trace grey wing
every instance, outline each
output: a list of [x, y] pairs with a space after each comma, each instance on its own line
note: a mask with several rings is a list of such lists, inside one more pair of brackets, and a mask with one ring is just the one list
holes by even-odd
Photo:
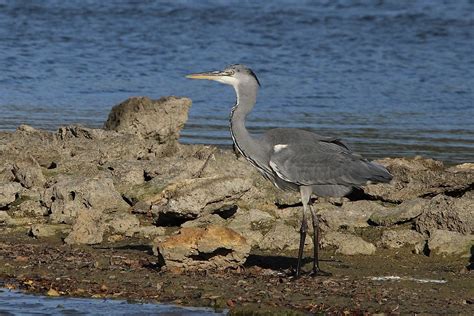
[[357, 186], [363, 185], [369, 181], [376, 182], [387, 182], [391, 180], [391, 175], [384, 167], [368, 161], [336, 143], [320, 142], [319, 143], [278, 145], [274, 146], [274, 151], [270, 158], [269, 165], [278, 176], [284, 180], [290, 182], [300, 185], [334, 185]]

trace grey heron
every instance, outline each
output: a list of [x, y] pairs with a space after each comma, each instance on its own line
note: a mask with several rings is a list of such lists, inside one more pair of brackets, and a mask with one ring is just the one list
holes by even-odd
[[269, 130], [259, 137], [252, 136], [247, 129], [245, 124], [246, 118], [253, 108], [256, 102], [257, 94], [260, 84], [254, 72], [249, 68], [243, 65], [238, 64], [227, 66], [224, 70], [191, 74], [186, 78], [212, 80], [232, 86], [236, 93], [236, 102], [231, 111], [230, 120], [230, 130], [235, 147], [265, 178], [269, 180], [277, 187], [284, 190], [300, 191], [303, 210], [300, 232], [300, 240], [296, 273], [296, 277], [300, 276], [303, 251], [307, 229], [307, 213], [310, 212], [312, 218], [314, 251], [312, 275], [323, 275], [328, 274], [320, 269], [318, 256], [319, 242], [319, 230], [318, 217], [310, 202], [312, 194], [321, 197], [343, 197], [350, 193], [354, 188], [358, 188], [368, 183], [389, 182], [392, 178], [391, 174], [381, 165], [368, 161], [361, 156], [353, 152], [342, 142], [338, 139], [319, 135], [309, 131], [291, 128], [277, 128]]

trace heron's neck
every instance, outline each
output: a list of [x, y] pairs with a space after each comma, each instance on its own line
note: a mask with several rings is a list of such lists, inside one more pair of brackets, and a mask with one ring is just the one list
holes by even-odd
[[245, 125], [246, 118], [253, 108], [256, 102], [257, 88], [237, 86], [235, 88], [237, 99], [235, 106], [232, 109], [230, 120], [230, 126], [232, 135], [234, 142], [240, 151], [244, 151], [245, 155], [252, 154], [259, 148], [255, 140], [248, 131]]

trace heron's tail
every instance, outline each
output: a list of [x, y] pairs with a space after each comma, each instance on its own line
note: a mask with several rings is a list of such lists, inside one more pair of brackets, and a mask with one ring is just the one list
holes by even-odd
[[383, 166], [375, 162], [367, 162], [370, 172], [370, 177], [369, 181], [373, 182], [374, 183], [386, 183], [390, 182], [393, 178], [393, 177], [387, 169]]

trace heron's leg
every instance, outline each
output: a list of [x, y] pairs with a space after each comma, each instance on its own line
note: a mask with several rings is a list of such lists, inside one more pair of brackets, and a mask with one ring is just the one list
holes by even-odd
[[308, 227], [306, 217], [307, 210], [311, 193], [311, 187], [300, 187], [301, 199], [303, 206], [303, 213], [301, 225], [300, 230], [300, 241], [298, 255], [298, 259], [297, 266], [296, 275], [297, 279], [300, 276], [301, 272], [301, 265], [303, 252], [307, 229]]
[[319, 267], [319, 256], [320, 238], [319, 219], [317, 214], [312, 205], [309, 205], [310, 209], [312, 218], [313, 236], [313, 254], [314, 252], [313, 260], [313, 264], [312, 273], [311, 273], [313, 276], [318, 275], [323, 275], [327, 276], [331, 275], [330, 273], [322, 271]]

